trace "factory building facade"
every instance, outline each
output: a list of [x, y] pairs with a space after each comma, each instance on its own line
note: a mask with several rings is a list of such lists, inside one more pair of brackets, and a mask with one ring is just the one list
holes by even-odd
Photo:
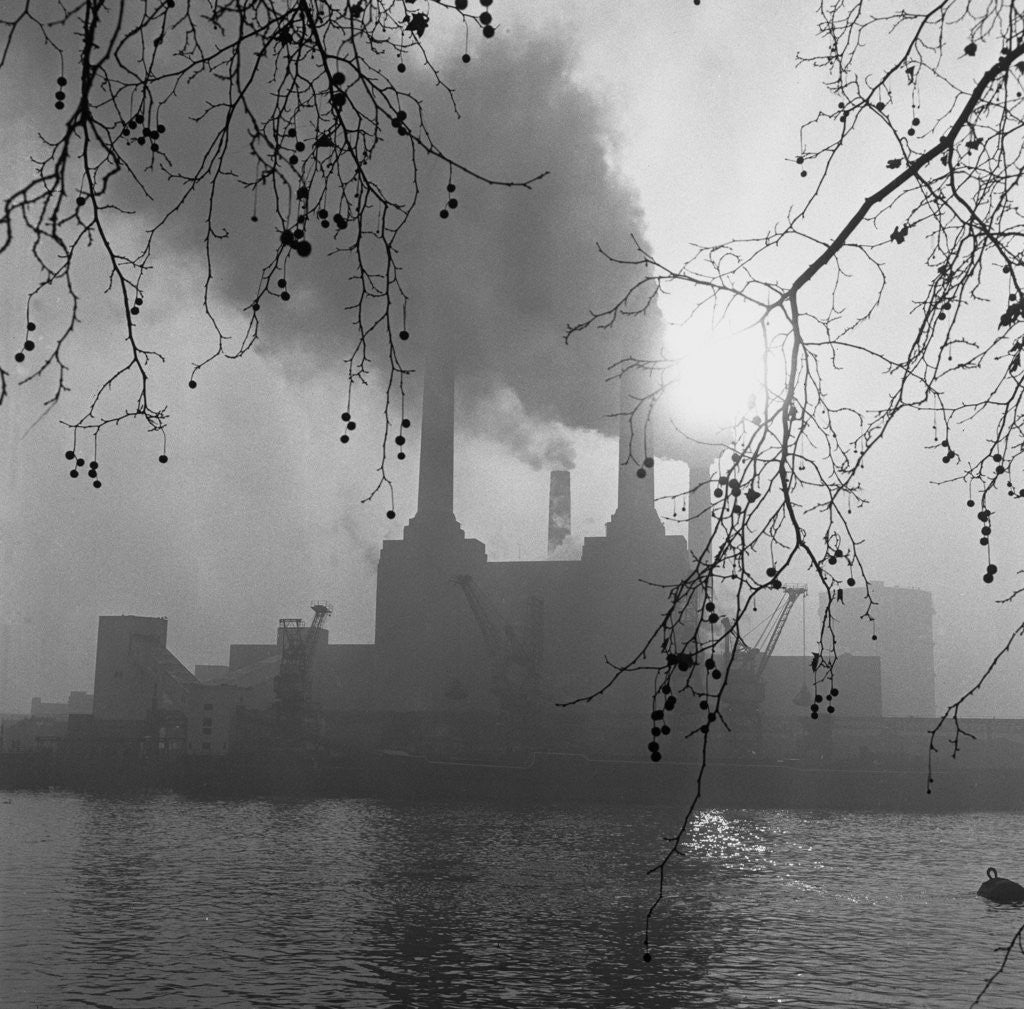
[[[585, 538], [580, 560], [489, 561], [484, 543], [466, 536], [453, 509], [454, 437], [454, 368], [442, 361], [428, 374], [424, 392], [418, 507], [399, 539], [383, 541], [378, 568], [375, 641], [371, 644], [331, 644], [326, 629], [320, 632], [311, 661], [312, 703], [330, 740], [368, 745], [407, 745], [447, 752], [492, 745], [503, 748], [514, 740], [550, 745], [606, 737], [618, 721], [634, 746], [636, 725], [649, 713], [651, 680], [633, 673], [608, 690], [598, 703], [556, 708], [556, 704], [600, 692], [618, 666], [629, 663], [664, 611], [666, 589], [688, 571], [689, 556], [685, 537], [667, 535], [655, 509], [653, 476], [637, 477], [637, 464], [619, 466], [617, 507], [603, 536]], [[273, 706], [284, 641], [231, 645], [227, 666], [202, 666], [194, 676], [166, 649], [167, 625], [163, 618], [101, 616], [96, 661], [95, 718], [98, 722], [143, 724], [161, 710], [187, 713], [186, 728], [174, 738], [190, 753], [219, 753], [232, 744], [229, 709], [266, 710]], [[554, 552], [570, 532], [569, 475], [562, 472], [553, 478], [549, 541]], [[623, 462], [629, 456], [629, 431], [623, 427]]]
[[[616, 668], [632, 661], [664, 614], [668, 590], [690, 571], [691, 558], [686, 537], [668, 534], [656, 511], [653, 472], [638, 475], [639, 461], [630, 460], [631, 434], [626, 417], [621, 422], [617, 505], [603, 536], [586, 537], [578, 560], [557, 559], [571, 522], [569, 474], [552, 475], [548, 560], [490, 561], [483, 543], [466, 535], [453, 509], [455, 407], [453, 366], [440, 360], [427, 375], [424, 394], [417, 511], [397, 538], [383, 541], [377, 573], [375, 641], [363, 644], [332, 644], [325, 627], [310, 644], [311, 709], [316, 713], [319, 736], [333, 746], [386, 747], [449, 755], [515, 748], [546, 747], [635, 758], [646, 742], [642, 733], [651, 708], [652, 677], [631, 671], [605, 690]], [[239, 746], [248, 713], [271, 711], [286, 644], [284, 627], [272, 643], [230, 645], [228, 664], [198, 667], [194, 676], [166, 649], [167, 621], [160, 618], [106, 615], [99, 620], [93, 721], [105, 726], [144, 727], [159, 749], [217, 756]], [[898, 687], [886, 684], [884, 660], [843, 656], [838, 671], [844, 689], [839, 717], [878, 717]], [[810, 676], [806, 658], [776, 658], [766, 667], [763, 715], [779, 719], [807, 716], [799, 701]], [[692, 521], [690, 534], [698, 539], [707, 533]], [[599, 694], [593, 703], [561, 704]], [[660, 665], [660, 648], [649, 664]]]

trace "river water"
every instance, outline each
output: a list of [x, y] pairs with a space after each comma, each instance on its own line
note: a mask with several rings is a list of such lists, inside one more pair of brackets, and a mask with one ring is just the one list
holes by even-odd
[[[1024, 815], [967, 814], [946, 816], [709, 810], [699, 815], [685, 854], [676, 862], [652, 927], [652, 964], [641, 961], [643, 918], [655, 886], [644, 870], [658, 859], [677, 812], [617, 807], [510, 809], [497, 804], [402, 804], [367, 801], [199, 801], [173, 796], [126, 799], [54, 793], [0, 792], [0, 1004], [6, 1007], [347, 1007], [485, 1007], [615, 1009], [658, 1007], [968, 1007], [1002, 957], [998, 953], [1024, 919], [1024, 909], [993, 906], [974, 895], [988, 865], [1024, 879]], [[1017, 953], [981, 1005], [1024, 1007], [1024, 957]]]

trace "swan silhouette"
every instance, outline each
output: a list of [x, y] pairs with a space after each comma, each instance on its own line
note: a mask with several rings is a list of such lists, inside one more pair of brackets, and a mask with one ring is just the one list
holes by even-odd
[[1024, 903], [1024, 887], [1014, 881], [999, 876], [996, 868], [990, 867], [987, 870], [987, 880], [982, 883], [977, 892], [981, 896], [994, 902], [1003, 904], [1014, 903]]

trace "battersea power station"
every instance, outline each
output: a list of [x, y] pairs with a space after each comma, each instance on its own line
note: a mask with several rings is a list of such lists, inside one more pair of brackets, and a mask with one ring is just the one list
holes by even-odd
[[[454, 753], [520, 742], [537, 745], [605, 738], [616, 722], [628, 722], [634, 731], [650, 706], [650, 681], [622, 682], [593, 703], [561, 708], [557, 703], [593, 693], [606, 683], [612, 671], [607, 660], [627, 662], [655, 627], [665, 605], [665, 587], [678, 581], [689, 565], [686, 537], [668, 535], [656, 512], [653, 479], [637, 479], [635, 465], [618, 467], [618, 504], [602, 537], [586, 537], [579, 560], [490, 561], [484, 543], [466, 536], [453, 509], [455, 405], [453, 366], [441, 363], [425, 377], [417, 510], [398, 539], [383, 541], [377, 572], [375, 640], [372, 644], [331, 643], [323, 606], [308, 623], [283, 619], [271, 644], [230, 644], [228, 664], [187, 669], [166, 649], [167, 620], [140, 616], [100, 616], [94, 689], [93, 729], [132, 734], [157, 713], [166, 742], [194, 753], [223, 753], [240, 744], [238, 711], [268, 711], [280, 702], [282, 666], [291, 638], [298, 637], [308, 659], [309, 702], [322, 737], [342, 745], [399, 746]], [[552, 472], [548, 552], [553, 555], [571, 530], [571, 488], [567, 471]], [[621, 435], [625, 457], [629, 452], [628, 420]]]
[[[417, 510], [398, 539], [383, 541], [377, 571], [375, 640], [369, 644], [331, 643], [328, 605], [315, 603], [311, 612], [281, 620], [263, 644], [230, 644], [227, 664], [188, 669], [166, 649], [167, 620], [148, 616], [101, 616], [99, 620], [92, 717], [78, 720], [91, 737], [158, 752], [218, 756], [260, 747], [272, 726], [290, 721], [289, 731], [334, 752], [404, 752], [445, 759], [496, 759], [499, 753], [557, 751], [642, 760], [651, 705], [651, 677], [630, 672], [588, 703], [559, 704], [600, 692], [615, 671], [609, 662], [628, 663], [648, 639], [666, 608], [667, 590], [689, 570], [691, 553], [685, 536], [668, 534], [656, 511], [653, 475], [641, 480], [630, 457], [629, 417], [621, 417], [617, 505], [602, 536], [586, 537], [578, 560], [558, 559], [558, 548], [571, 529], [570, 473], [552, 472], [549, 512], [549, 558], [541, 561], [491, 561], [484, 543], [466, 536], [453, 509], [455, 374], [451, 363], [437, 362], [425, 377]], [[876, 719], [885, 714], [932, 715], [930, 662], [921, 673], [919, 710], [883, 711], [883, 656], [842, 657], [843, 701], [836, 718]], [[760, 715], [789, 723], [806, 714], [810, 671], [805, 657], [771, 657], [777, 635], [764, 657]], [[919, 621], [930, 645], [930, 600]], [[699, 519], [690, 519], [690, 536], [706, 535]], [[691, 491], [691, 516], [698, 510], [697, 490]]]

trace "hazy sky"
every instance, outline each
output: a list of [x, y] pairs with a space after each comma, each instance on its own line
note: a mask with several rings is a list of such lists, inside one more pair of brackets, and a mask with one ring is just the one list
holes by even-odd
[[[690, 241], [717, 241], [762, 231], [799, 199], [801, 182], [793, 162], [800, 125], [826, 97], [812, 70], [796, 70], [794, 53], [812, 46], [814, 5], [573, 2], [496, 7], [499, 31], [468, 67], [455, 61], [444, 72], [457, 91], [462, 119], [441, 118], [436, 131], [467, 162], [509, 178], [550, 171], [531, 192], [460, 185], [460, 207], [447, 223], [437, 219], [434, 181], [427, 176], [420, 213], [403, 241], [405, 281], [413, 295], [411, 364], [430, 338], [457, 347], [462, 368], [455, 496], [457, 517], [494, 559], [539, 558], [546, 547], [547, 468], [572, 461], [574, 535], [599, 534], [614, 507], [617, 452], [610, 435], [616, 394], [604, 378], [619, 346], [598, 334], [565, 348], [564, 325], [599, 305], [617, 278], [596, 250], [629, 251], [629, 233], [643, 234], [664, 261], [679, 258]], [[372, 641], [374, 572], [381, 537], [398, 534], [415, 507], [416, 437], [397, 481], [398, 521], [386, 521], [387, 501], [359, 502], [373, 487], [378, 440], [373, 386], [356, 400], [360, 434], [349, 447], [337, 443], [346, 387], [338, 353], [346, 334], [339, 260], [314, 256], [290, 277], [291, 305], [268, 312], [258, 352], [203, 373], [199, 390], [185, 390], [189, 364], [207, 351], [210, 340], [193, 298], [196, 268], [186, 234], [177, 234], [145, 303], [146, 322], [170, 353], [154, 390], [170, 406], [169, 465], [159, 465], [160, 437], [128, 429], [105, 439], [100, 492], [67, 477], [66, 436], [53, 417], [28, 430], [40, 412], [41, 390], [28, 385], [0, 415], [0, 444], [12, 493], [4, 499], [2, 603], [8, 641], [0, 683], [0, 711], [25, 710], [33, 694], [52, 700], [91, 686], [97, 616], [132, 612], [170, 618], [170, 648], [187, 664], [226, 662], [229, 642], [272, 640], [278, 616], [307, 614], [314, 598], [333, 602], [332, 641]], [[930, 488], [928, 481], [945, 475], [933, 454], [920, 451], [931, 429], [907, 422], [867, 474], [874, 504], [860, 518], [868, 572], [881, 581], [930, 589], [935, 595], [937, 695], [944, 702], [1004, 639], [1012, 620], [992, 604], [1001, 587], [982, 586], [976, 524], [959, 488]], [[22, 103], [5, 127], [4, 172], [23, 166], [43, 103], [32, 97], [42, 70], [27, 71]], [[227, 265], [217, 297], [228, 307], [251, 299], [250, 269], [261, 264], [266, 236], [257, 229]], [[111, 348], [103, 309], [73, 347], [72, 385], [83, 391]], [[1006, 674], [985, 694], [980, 711], [1024, 715], [1024, 699], [1015, 678]], [[659, 494], [682, 489], [686, 467], [659, 464]], [[1024, 564], [1006, 530], [994, 546], [1003, 571]], [[1, 274], [3, 318], [20, 318], [8, 274]], [[779, 651], [803, 647], [796, 617]], [[852, 178], [848, 195], [850, 207], [863, 195]]]

